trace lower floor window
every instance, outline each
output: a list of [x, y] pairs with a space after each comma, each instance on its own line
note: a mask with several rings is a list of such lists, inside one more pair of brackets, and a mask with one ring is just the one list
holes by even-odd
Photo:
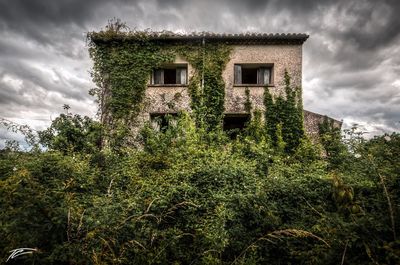
[[151, 122], [159, 131], [164, 132], [176, 121], [177, 117], [177, 113], [152, 113], [151, 115], [150, 113], [150, 118]]
[[236, 138], [239, 133], [245, 129], [247, 125], [250, 120], [251, 119], [249, 114], [225, 114], [223, 120], [223, 130], [226, 131], [231, 138]]

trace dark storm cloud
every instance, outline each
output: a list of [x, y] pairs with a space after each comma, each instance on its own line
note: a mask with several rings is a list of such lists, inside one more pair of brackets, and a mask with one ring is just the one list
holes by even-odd
[[[5, 106], [3, 105], [14, 104], [21, 104], [22, 102], [20, 95], [20, 93], [15, 91], [16, 90], [7, 83], [2, 80], [0, 80], [0, 88], [1, 86], [0, 95], [0, 105]], [[0, 75], [0, 76], [4, 76], [2, 75]]]
[[[77, 0], [64, 0], [58, 1], [36, 0], [31, 1], [27, 0], [16, 0], [10, 1], [4, 0], [0, 0], [0, 25], [4, 31], [8, 31], [17, 32], [31, 39], [35, 40], [39, 43], [54, 43], [54, 39], [59, 36], [63, 36], [71, 34], [66, 28], [76, 25], [81, 28], [84, 27], [85, 22], [89, 21], [95, 17], [97, 8], [102, 6], [108, 1], [87, 0], [83, 1]], [[59, 32], [56, 36], [52, 33], [57, 31], [58, 28], [64, 30], [65, 35]], [[73, 34], [80, 34], [80, 31]]]
[[345, 31], [344, 37], [355, 41], [360, 49], [375, 49], [392, 42], [399, 36], [400, 21], [399, 17], [400, 7], [400, 2], [395, 0], [396, 1], [371, 1], [363, 8], [359, 8], [355, 2], [350, 7], [342, 6], [339, 8], [348, 16], [353, 16], [357, 18], [352, 27]]
[[42, 25], [46, 24], [63, 25], [66, 23], [73, 23], [78, 24], [82, 23], [85, 19], [90, 20], [92, 15], [95, 13], [97, 7], [102, 5], [108, 1], [88, 0], [84, 1], [78, 0], [55, 1], [39, 0], [34, 1], [22, 0], [6, 1], [2, 0], [0, 3], [0, 13], [3, 20], [8, 22], [8, 26], [12, 27], [13, 26], [19, 27], [28, 25], [25, 21], [32, 22], [28, 24]]
[[308, 0], [222, 0], [140, 0], [136, 1], [120, 0], [59, 0], [55, 1], [41, 0], [0, 0], [0, 112], [3, 117], [15, 119], [24, 118], [27, 123], [41, 127], [49, 123], [49, 117], [55, 117], [62, 109], [62, 104], [71, 104], [72, 110], [86, 114], [94, 114], [96, 106], [86, 92], [93, 86], [88, 73], [91, 64], [85, 43], [85, 34], [89, 31], [97, 31], [104, 27], [109, 19], [120, 18], [132, 29], [142, 29], [151, 28], [155, 30], [235, 32], [306, 32], [311, 35], [304, 46], [303, 86], [305, 107], [311, 110], [351, 121], [364, 121], [375, 128], [399, 129], [400, 97], [400, 15], [400, 0], [342, 0], [336, 1], [322, 0], [318, 1]]
[[[359, 49], [373, 49], [392, 42], [399, 36], [400, 20], [399, 16], [400, 10], [400, 1], [396, 0], [391, 0], [375, 1], [371, 0], [367, 1], [343, 1], [321, 0], [320, 1], [310, 0], [299, 1], [293, 0], [274, 0], [270, 1], [254, 0], [249, 2], [252, 10], [258, 7], [262, 9], [265, 3], [269, 3], [268, 7], [275, 11], [287, 10], [295, 20], [298, 16], [303, 20], [309, 20], [308, 15], [312, 14], [315, 18], [322, 18], [330, 12], [334, 12], [330, 22], [335, 27], [329, 28], [323, 28], [333, 37], [353, 42]], [[233, 1], [239, 7], [247, 5], [248, 1]], [[347, 19], [347, 25], [339, 26], [344, 22], [345, 24]], [[309, 26], [309, 21], [305, 21], [305, 25]], [[316, 30], [322, 30], [318, 26]], [[320, 23], [321, 19], [317, 19]]]

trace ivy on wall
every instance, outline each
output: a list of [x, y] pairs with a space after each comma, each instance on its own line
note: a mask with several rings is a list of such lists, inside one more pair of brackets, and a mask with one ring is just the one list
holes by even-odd
[[321, 123], [319, 123], [319, 131], [320, 141], [326, 153], [326, 158], [329, 162], [328, 169], [338, 168], [342, 165], [342, 161], [346, 160], [346, 153], [347, 149], [345, 145], [343, 144], [342, 139], [341, 131], [339, 126], [335, 126], [334, 121], [335, 120], [329, 119], [326, 115]]
[[130, 135], [130, 131], [135, 122], [137, 117], [143, 106], [143, 102], [148, 81], [153, 69], [159, 67], [164, 63], [173, 62], [175, 55], [158, 43], [150, 40], [148, 32], [140, 32], [122, 31], [128, 27], [118, 21], [108, 25], [105, 31], [95, 32], [88, 33], [89, 53], [94, 63], [93, 67], [92, 76], [93, 80], [98, 88], [91, 90], [91, 94], [97, 96], [102, 123], [106, 125], [106, 129], [109, 136], [107, 140], [111, 146], [119, 148], [126, 142]]
[[[88, 34], [89, 42], [89, 50], [90, 56], [94, 62], [92, 75], [93, 79], [98, 86], [98, 90], [94, 92], [102, 102], [100, 102], [103, 112], [111, 114], [113, 119], [131, 119], [140, 112], [150, 74], [154, 68], [160, 67], [163, 63], [172, 62], [175, 57], [173, 53], [163, 48], [163, 46], [149, 39], [148, 34], [141, 32], [122, 32], [109, 26], [106, 31], [102, 31], [97, 33], [93, 32]], [[103, 96], [99, 93], [107, 93]]]
[[120, 136], [113, 134], [112, 138], [123, 138], [129, 134], [129, 129], [142, 109], [147, 85], [153, 69], [161, 66], [165, 63], [172, 63], [178, 55], [190, 62], [194, 69], [194, 75], [190, 78], [188, 87], [191, 98], [191, 106], [197, 125], [211, 131], [221, 126], [224, 109], [225, 86], [222, 76], [222, 72], [229, 58], [231, 48], [227, 45], [220, 43], [211, 43], [193, 42], [175, 45], [162, 41], [162, 33], [157, 33], [161, 40], [151, 39], [152, 32], [133, 31], [122, 31], [126, 27], [119, 22], [107, 26], [105, 31], [93, 32], [88, 34], [90, 56], [94, 62], [92, 77], [99, 88], [92, 90], [92, 94], [97, 96], [99, 103], [102, 122], [108, 125], [113, 132], [120, 132]]
[[266, 108], [265, 115], [266, 130], [274, 145], [284, 149], [288, 153], [293, 153], [299, 145], [304, 136], [303, 113], [303, 108], [301, 100], [301, 88], [292, 88], [289, 75], [287, 71], [285, 71], [284, 82], [285, 80], [285, 98], [281, 95], [274, 98], [269, 91], [267, 86], [265, 87], [264, 102]]
[[180, 46], [176, 48], [176, 52], [187, 60], [193, 67], [195, 71], [189, 82], [189, 91], [191, 98], [191, 107], [195, 116], [195, 119], [198, 127], [202, 127], [211, 130], [219, 128], [221, 126], [224, 110], [225, 84], [222, 77], [222, 73], [229, 59], [229, 56], [232, 48], [226, 44], [220, 43], [199, 43], [196, 45], [190, 45]]
[[251, 114], [252, 109], [252, 105], [250, 95], [250, 91], [248, 87], [246, 87], [245, 90], [245, 97], [246, 97], [245, 99], [244, 108], [247, 113]]
[[[219, 42], [207, 42], [199, 40], [188, 41], [184, 44], [180, 42], [174, 43], [163, 41], [163, 33], [154, 33], [149, 31], [128, 31], [125, 25], [118, 21], [108, 25], [105, 31], [93, 32], [88, 34], [90, 56], [94, 62], [92, 77], [99, 88], [92, 90], [92, 94], [97, 96], [100, 107], [101, 121], [108, 127], [110, 135], [109, 140], [111, 145], [121, 146], [125, 143], [138, 116], [142, 110], [147, 85], [153, 69], [160, 67], [164, 64], [174, 62], [177, 56], [184, 58], [190, 63], [194, 71], [189, 79], [188, 89], [191, 99], [191, 108], [197, 127], [210, 131], [221, 129], [224, 112], [225, 85], [222, 75], [231, 52], [232, 46]], [[266, 86], [264, 102], [266, 109], [265, 115], [266, 129], [267, 134], [275, 145], [285, 149], [289, 153], [296, 149], [304, 135], [303, 120], [303, 114], [300, 88], [291, 88], [289, 73], [285, 72], [285, 97], [281, 96], [273, 98]], [[251, 114], [250, 90], [246, 89], [246, 99], [245, 110]], [[157, 34], [157, 39], [151, 38]]]

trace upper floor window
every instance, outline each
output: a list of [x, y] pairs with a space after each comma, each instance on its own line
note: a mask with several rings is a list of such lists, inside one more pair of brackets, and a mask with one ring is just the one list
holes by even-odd
[[187, 83], [187, 65], [179, 65], [175, 64], [173, 65], [169, 65], [161, 68], [155, 69], [153, 71], [152, 80], [152, 84], [164, 85], [186, 85]]
[[271, 83], [272, 66], [268, 65], [252, 64], [234, 64], [234, 83], [237, 85], [267, 85]]

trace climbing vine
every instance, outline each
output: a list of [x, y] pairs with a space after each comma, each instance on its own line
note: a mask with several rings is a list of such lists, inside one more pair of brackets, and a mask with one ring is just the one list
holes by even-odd
[[[194, 73], [190, 78], [188, 88], [191, 99], [191, 105], [198, 127], [203, 127], [208, 130], [213, 130], [221, 125], [224, 109], [225, 84], [222, 78], [222, 72], [229, 58], [230, 46], [220, 43], [205, 43], [194, 41], [184, 44], [170, 44], [162, 40], [163, 33], [155, 33], [147, 31], [128, 31], [125, 25], [118, 21], [108, 25], [105, 31], [93, 32], [88, 34], [90, 56], [94, 62], [92, 77], [98, 88], [91, 91], [92, 94], [97, 96], [101, 118], [102, 122], [108, 125], [113, 133], [111, 140], [123, 141], [129, 134], [129, 129], [142, 109], [147, 85], [152, 70], [161, 66], [165, 63], [172, 63], [178, 55], [184, 58], [194, 67]], [[154, 33], [158, 35], [158, 40], [151, 37]]]
[[245, 98], [244, 108], [247, 113], [251, 114], [252, 109], [252, 105], [250, 97], [250, 91], [248, 87], [245, 88], [245, 92], [246, 100]]
[[264, 101], [266, 109], [265, 116], [266, 130], [274, 145], [284, 149], [287, 153], [293, 153], [299, 145], [304, 136], [303, 113], [303, 109], [301, 101], [301, 92], [300, 88], [292, 88], [290, 81], [290, 77], [287, 71], [285, 71], [284, 82], [285, 80], [285, 98], [281, 95], [274, 99], [267, 87], [265, 88]]
[[194, 74], [191, 78], [188, 86], [191, 99], [191, 107], [195, 116], [195, 119], [198, 127], [203, 127], [208, 130], [212, 130], [220, 127], [222, 121], [224, 109], [225, 88], [225, 84], [222, 77], [222, 73], [229, 58], [231, 47], [225, 44], [219, 43], [206, 43], [202, 44], [180, 46], [175, 48], [177, 53], [185, 58], [194, 68]]
[[159, 67], [164, 63], [173, 62], [175, 55], [166, 49], [160, 44], [150, 39], [148, 32], [134, 31], [129, 31], [125, 25], [119, 21], [114, 22], [110, 22], [104, 31], [88, 33], [89, 53], [94, 63], [93, 67], [92, 76], [97, 88], [91, 90], [91, 94], [97, 96], [101, 120], [110, 134], [109, 140], [111, 145], [118, 147], [124, 144], [130, 134], [130, 130], [142, 108], [144, 98], [148, 80], [153, 69]]
[[340, 167], [342, 163], [345, 159], [346, 151], [346, 146], [343, 144], [342, 139], [341, 131], [339, 126], [335, 126], [334, 120], [330, 119], [326, 116], [325, 116], [322, 123], [319, 124], [319, 131], [320, 141], [326, 153], [326, 158], [329, 162], [328, 169], [331, 169]]
[[[222, 75], [231, 52], [232, 46], [219, 42], [207, 42], [203, 39], [172, 43], [163, 39], [167, 32], [156, 33], [148, 31], [129, 31], [125, 25], [118, 21], [108, 25], [104, 31], [88, 33], [89, 47], [89, 53], [94, 62], [92, 77], [99, 88], [92, 90], [92, 94], [97, 96], [100, 107], [101, 121], [106, 124], [111, 134], [109, 138], [116, 145], [124, 144], [136, 122], [137, 117], [143, 108], [146, 88], [153, 69], [160, 67], [164, 64], [174, 62], [177, 56], [184, 58], [193, 68], [188, 85], [188, 91], [191, 98], [191, 108], [197, 127], [210, 131], [221, 128], [224, 111], [225, 85]], [[289, 153], [295, 150], [304, 134], [300, 88], [291, 88], [289, 73], [285, 72], [285, 97], [280, 96], [274, 99], [266, 87], [264, 102], [266, 108], [265, 117], [267, 134], [276, 146], [282, 146]], [[246, 99], [245, 108], [247, 112], [251, 113], [250, 91], [246, 88]]]
[[173, 62], [174, 55], [155, 42], [151, 40], [146, 32], [127, 32], [121, 31], [121, 27], [116, 27], [109, 24], [104, 31], [88, 33], [89, 45], [89, 53], [94, 63], [93, 67], [92, 76], [94, 81], [98, 87], [96, 90], [92, 90], [92, 94], [97, 95], [99, 101], [101, 114], [105, 115], [109, 112], [114, 120], [130, 120], [136, 116], [139, 112], [145, 95], [146, 86], [150, 75], [153, 69], [167, 62]]

